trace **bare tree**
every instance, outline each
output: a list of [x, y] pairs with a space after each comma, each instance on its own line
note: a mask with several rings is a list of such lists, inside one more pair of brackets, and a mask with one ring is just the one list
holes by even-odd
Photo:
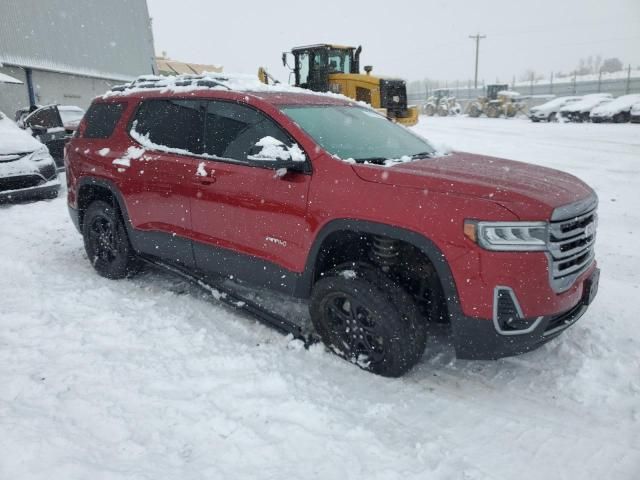
[[606, 59], [602, 62], [601, 71], [607, 73], [611, 73], [621, 71], [623, 68], [623, 64], [621, 60], [615, 57], [611, 57]]

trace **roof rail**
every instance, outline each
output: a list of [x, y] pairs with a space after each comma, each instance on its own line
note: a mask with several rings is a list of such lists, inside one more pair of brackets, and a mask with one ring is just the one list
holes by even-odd
[[109, 91], [116, 92], [123, 92], [134, 89], [157, 89], [173, 87], [191, 87], [212, 88], [221, 87], [229, 90], [233, 89], [227, 83], [231, 79], [223, 76], [208, 74], [193, 75], [189, 74], [184, 75], [166, 76], [161, 76], [149, 75], [141, 76], [127, 84], [117, 85], [113, 86]]

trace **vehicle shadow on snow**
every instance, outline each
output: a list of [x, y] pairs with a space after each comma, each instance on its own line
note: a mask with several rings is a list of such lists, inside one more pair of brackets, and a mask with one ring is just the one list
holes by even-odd
[[[578, 370], [583, 362], [568, 355], [555, 352], [549, 360], [550, 351], [562, 349], [563, 335], [537, 350], [514, 357], [509, 357], [494, 361], [462, 360], [456, 358], [449, 327], [445, 324], [432, 324], [428, 330], [428, 342], [424, 355], [419, 363], [404, 377], [407, 381], [431, 384], [436, 376], [438, 385], [449, 382], [454, 384], [476, 380], [491, 388], [499, 387], [513, 382], [529, 384], [543, 378], [552, 379], [558, 375], [558, 368], [552, 368], [558, 360], [558, 355], [569, 358], [563, 361], [564, 369]], [[216, 294], [176, 275], [152, 266], [146, 266], [134, 282], [141, 284], [151, 284], [179, 295], [188, 295], [234, 313], [237, 317], [255, 324], [255, 328], [259, 330], [261, 324], [255, 317], [239, 308], [235, 308], [217, 299]], [[250, 291], [249, 298], [253, 301], [279, 306], [278, 314], [295, 316], [297, 321], [309, 320], [301, 317], [301, 310], [306, 306], [304, 302], [296, 301], [290, 305], [290, 309], [277, 300], [283, 298], [277, 294], [270, 294], [260, 290], [253, 290], [245, 287], [245, 291]], [[276, 331], [267, 326], [266, 329], [277, 335]], [[325, 349], [326, 355], [333, 355], [329, 350]], [[310, 356], [308, 362], [318, 361]], [[375, 377], [381, 381], [388, 380], [381, 377]]]

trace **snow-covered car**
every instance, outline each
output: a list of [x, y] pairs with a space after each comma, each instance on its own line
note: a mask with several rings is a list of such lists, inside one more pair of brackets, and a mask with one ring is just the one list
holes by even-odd
[[83, 109], [76, 106], [62, 105], [57, 107], [64, 127], [67, 133], [73, 133], [77, 128], [85, 113]]
[[557, 114], [561, 108], [567, 105], [581, 100], [582, 96], [567, 96], [555, 98], [547, 102], [532, 108], [529, 111], [529, 117], [533, 122], [544, 121], [552, 122], [556, 120]]
[[593, 109], [590, 116], [592, 122], [598, 123], [603, 122], [613, 122], [618, 123], [629, 122], [631, 115], [631, 110], [632, 106], [640, 101], [640, 94], [629, 94], [621, 96], [606, 104]]
[[640, 102], [634, 104], [631, 109], [630, 112], [630, 121], [633, 123], [640, 123]]
[[584, 122], [589, 120], [591, 111], [597, 107], [613, 101], [612, 95], [607, 93], [597, 93], [586, 95], [579, 101], [570, 103], [560, 109], [560, 115], [562, 119], [574, 122]]
[[0, 201], [7, 201], [34, 198], [53, 198], [57, 196], [61, 184], [58, 179], [56, 165], [46, 146], [18, 127], [14, 122], [0, 111]]

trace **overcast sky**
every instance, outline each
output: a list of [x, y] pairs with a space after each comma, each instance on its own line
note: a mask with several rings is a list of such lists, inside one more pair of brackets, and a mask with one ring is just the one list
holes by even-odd
[[599, 54], [604, 57], [617, 56], [626, 64], [640, 67], [640, 0], [530, 0], [526, 2], [514, 0], [425, 0], [419, 1], [390, 0], [305, 2], [293, 0], [273, 1], [147, 0], [152, 19], [157, 54], [165, 50], [171, 58], [197, 63], [221, 64], [227, 72], [254, 73], [260, 65], [266, 66], [277, 78], [286, 81], [289, 73], [280, 64], [281, 53], [293, 46], [318, 43], [332, 43], [363, 46], [362, 65], [374, 65], [374, 73], [400, 76], [409, 80], [428, 78], [439, 80], [469, 79], [473, 77], [475, 42], [467, 37], [478, 32], [488, 37], [481, 41], [479, 79], [508, 81], [530, 68], [544, 75], [551, 71], [569, 71], [577, 65], [580, 58]]

